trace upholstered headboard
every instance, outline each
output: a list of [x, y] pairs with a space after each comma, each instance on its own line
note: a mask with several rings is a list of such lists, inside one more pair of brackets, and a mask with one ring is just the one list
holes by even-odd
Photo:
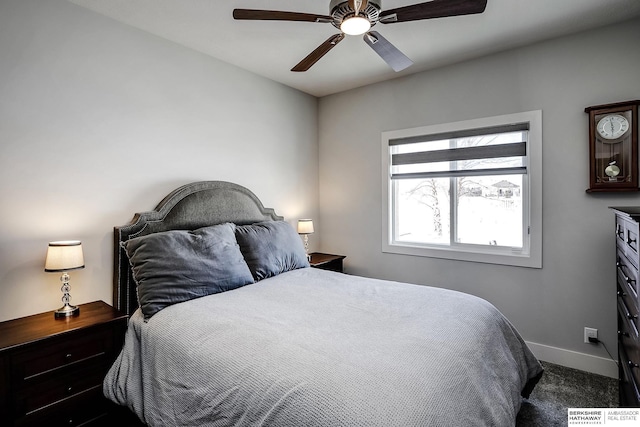
[[130, 264], [121, 243], [131, 238], [169, 230], [193, 230], [201, 227], [231, 222], [241, 225], [268, 220], [283, 220], [283, 217], [277, 215], [273, 209], [265, 208], [259, 199], [250, 190], [237, 184], [221, 181], [205, 181], [191, 183], [178, 188], [165, 197], [153, 211], [136, 213], [129, 224], [114, 227], [114, 284], [113, 305], [119, 310], [131, 316], [138, 306], [135, 283], [133, 279]]

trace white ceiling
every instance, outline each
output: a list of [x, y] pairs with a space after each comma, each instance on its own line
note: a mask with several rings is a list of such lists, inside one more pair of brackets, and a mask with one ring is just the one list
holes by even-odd
[[[399, 73], [393, 72], [371, 48], [366, 45], [360, 36], [349, 36], [305, 73], [294, 73], [289, 70], [331, 35], [339, 32], [330, 24], [272, 21], [237, 21], [232, 18], [232, 9], [237, 8], [279, 10], [329, 15], [329, 0], [245, 0], [227, 1], [205, 0], [68, 0], [73, 3], [90, 9], [127, 24], [316, 96], [322, 96], [535, 42], [629, 19], [640, 15], [640, 0], [489, 0], [484, 14], [390, 24], [378, 24], [374, 28], [414, 61], [414, 65]], [[382, 10], [418, 3], [422, 0], [382, 0]]]

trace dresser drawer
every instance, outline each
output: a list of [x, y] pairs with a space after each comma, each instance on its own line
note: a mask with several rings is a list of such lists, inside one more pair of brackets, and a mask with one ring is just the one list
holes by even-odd
[[619, 303], [618, 310], [618, 331], [619, 343], [625, 347], [627, 354], [631, 360], [638, 360], [640, 364], [640, 333], [634, 324], [630, 322], [627, 316], [628, 311], [624, 305]]
[[615, 232], [616, 238], [616, 245], [624, 251], [626, 244], [626, 225], [627, 221], [619, 216], [616, 216], [616, 228]]
[[630, 307], [626, 304], [623, 296], [619, 295], [618, 298], [618, 314], [625, 322], [619, 322], [618, 328], [623, 331], [629, 332], [630, 336], [637, 341], [639, 338], [639, 328], [638, 313], [637, 309], [634, 304]]
[[640, 389], [638, 379], [638, 367], [632, 366], [628, 357], [623, 346], [620, 344], [618, 349], [619, 351], [620, 365], [619, 369], [620, 383], [620, 406], [627, 407], [636, 407], [640, 406]]
[[640, 267], [638, 257], [638, 224], [636, 223], [627, 222], [626, 226], [625, 243], [625, 252], [628, 258], [637, 269]]
[[622, 250], [637, 269], [640, 268], [638, 256], [639, 256], [638, 249], [638, 240], [639, 230], [638, 223], [618, 216], [616, 219], [616, 243], [618, 248]]
[[626, 256], [618, 251], [616, 264], [617, 270], [617, 277], [619, 286], [618, 293], [622, 290], [627, 298], [627, 304], [633, 303], [632, 304], [637, 307], [638, 305], [638, 293], [639, 289], [638, 276], [638, 271], [631, 263]]
[[89, 359], [103, 357], [110, 352], [113, 344], [113, 332], [109, 329], [92, 329], [90, 333], [76, 334], [72, 341], [65, 337], [53, 338], [42, 344], [34, 344], [29, 348], [17, 353], [12, 359], [12, 370], [17, 387], [20, 387], [20, 380], [25, 381], [42, 374], [76, 364]]

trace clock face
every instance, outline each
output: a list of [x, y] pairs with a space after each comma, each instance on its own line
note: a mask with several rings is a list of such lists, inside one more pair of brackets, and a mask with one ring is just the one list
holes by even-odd
[[597, 125], [597, 131], [601, 137], [610, 140], [618, 139], [624, 135], [629, 129], [629, 121], [623, 116], [619, 114], [609, 114], [600, 119]]

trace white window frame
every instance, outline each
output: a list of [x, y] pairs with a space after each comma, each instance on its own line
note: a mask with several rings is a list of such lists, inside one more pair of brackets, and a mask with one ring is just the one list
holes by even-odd
[[[542, 110], [532, 111], [407, 129], [382, 132], [382, 186], [383, 190], [382, 207], [382, 252], [417, 256], [535, 268], [542, 268]], [[496, 251], [489, 247], [464, 248], [421, 244], [414, 244], [407, 242], [393, 242], [393, 197], [391, 173], [391, 156], [389, 146], [391, 140], [467, 130], [477, 129], [529, 122], [529, 133], [526, 148], [527, 171], [523, 181], [528, 183], [528, 191], [522, 191], [528, 196], [526, 209], [523, 215], [523, 228], [528, 227], [528, 235], [522, 251]]]

